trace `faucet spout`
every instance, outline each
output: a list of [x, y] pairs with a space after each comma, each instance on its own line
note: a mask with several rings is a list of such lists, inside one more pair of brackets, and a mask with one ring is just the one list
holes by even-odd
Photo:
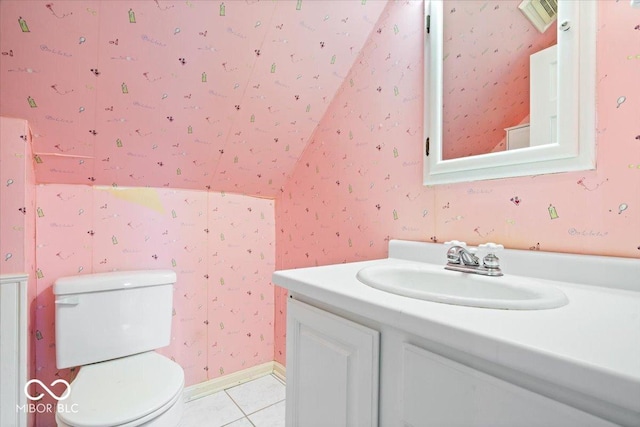
[[445, 243], [454, 245], [447, 250], [447, 264], [444, 269], [461, 272], [478, 274], [490, 276], [502, 276], [503, 274], [500, 269], [499, 260], [493, 253], [497, 250], [503, 249], [503, 245], [498, 245], [491, 243], [483, 244], [478, 247], [484, 251], [489, 251], [481, 263], [480, 258], [470, 251], [466, 249], [464, 242], [452, 241]]
[[478, 257], [473, 254], [463, 247], [457, 245], [450, 248], [447, 253], [447, 258], [449, 263], [454, 264], [462, 264], [468, 266], [479, 266], [480, 262]]

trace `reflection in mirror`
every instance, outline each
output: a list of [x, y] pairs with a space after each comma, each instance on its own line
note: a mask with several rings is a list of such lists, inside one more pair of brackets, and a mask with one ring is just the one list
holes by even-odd
[[[595, 169], [595, 45], [597, 1], [557, 0], [557, 21], [550, 16], [548, 21], [532, 26], [521, 10], [510, 11], [521, 21], [507, 22], [503, 16], [497, 22], [488, 20], [492, 14], [503, 13], [502, 9], [513, 2], [505, 0], [483, 0], [475, 10], [469, 0], [426, 0], [425, 5], [426, 20], [425, 43], [425, 93], [424, 184], [428, 185], [582, 170]], [[526, 62], [535, 62], [535, 57], [549, 54], [543, 61], [543, 72], [528, 76], [515, 73]], [[463, 28], [445, 28], [445, 17], [473, 15], [472, 19], [464, 19]], [[446, 47], [445, 43], [461, 39], [476, 50]], [[519, 141], [523, 148], [507, 150], [507, 146], [525, 134], [525, 141]], [[517, 6], [548, 3], [555, 0], [524, 0]], [[528, 88], [533, 95], [528, 101], [517, 97]], [[461, 148], [448, 148], [444, 140], [463, 143]], [[489, 145], [487, 154], [469, 149], [481, 145]], [[516, 35], [530, 35], [531, 39], [513, 42]], [[524, 113], [524, 106], [540, 106]], [[518, 57], [518, 52], [526, 52], [524, 60]], [[508, 65], [495, 61], [502, 56]], [[546, 77], [537, 83], [536, 74]], [[551, 47], [555, 35], [558, 44]], [[499, 98], [498, 94], [506, 94], [507, 98]], [[535, 117], [542, 113], [541, 121]], [[546, 95], [540, 96], [544, 88]]]
[[[543, 144], [552, 143], [552, 135], [543, 135], [542, 129], [549, 129], [550, 114], [555, 115], [555, 93], [551, 93], [555, 85], [555, 73], [548, 73], [550, 64], [557, 64], [555, 46], [557, 38], [556, 26], [551, 24], [555, 20], [557, 5], [554, 0], [546, 0], [543, 4], [547, 6], [550, 13], [547, 25], [537, 28], [519, 6], [530, 2], [519, 0], [444, 0], [443, 23], [443, 146], [442, 155], [444, 160]], [[535, 126], [531, 117], [536, 117], [538, 121]]]

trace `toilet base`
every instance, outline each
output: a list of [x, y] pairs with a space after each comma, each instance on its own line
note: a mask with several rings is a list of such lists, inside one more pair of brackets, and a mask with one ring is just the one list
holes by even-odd
[[[181, 391], [177, 396], [177, 399], [169, 404], [170, 405], [166, 411], [160, 414], [154, 413], [128, 423], [108, 427], [177, 427], [180, 423], [183, 414], [184, 404], [184, 399]], [[56, 423], [57, 427], [76, 427], [71, 425], [67, 424], [60, 420], [56, 413]]]

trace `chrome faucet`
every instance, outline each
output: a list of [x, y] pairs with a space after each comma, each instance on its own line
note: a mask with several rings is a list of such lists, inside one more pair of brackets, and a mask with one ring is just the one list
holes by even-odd
[[454, 245], [448, 250], [447, 255], [448, 264], [460, 265], [471, 266], [479, 267], [479, 258], [474, 254], [469, 251], [464, 247], [459, 245]]
[[[504, 248], [502, 245], [498, 245], [494, 243], [488, 243], [479, 245], [477, 249], [467, 249], [465, 242], [453, 241], [444, 243], [451, 246], [447, 252], [447, 262], [445, 269], [462, 272], [478, 274], [490, 276], [503, 276], [499, 264], [499, 259], [495, 254], [495, 252]], [[483, 258], [481, 263], [479, 257], [475, 254], [478, 250], [486, 254]]]

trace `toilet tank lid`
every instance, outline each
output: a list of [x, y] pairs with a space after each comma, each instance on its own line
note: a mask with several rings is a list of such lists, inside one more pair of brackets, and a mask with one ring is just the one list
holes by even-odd
[[126, 289], [172, 284], [176, 283], [176, 273], [171, 270], [141, 270], [137, 271], [128, 271], [101, 273], [72, 276], [58, 278], [54, 283], [53, 292], [56, 295], [64, 295]]

